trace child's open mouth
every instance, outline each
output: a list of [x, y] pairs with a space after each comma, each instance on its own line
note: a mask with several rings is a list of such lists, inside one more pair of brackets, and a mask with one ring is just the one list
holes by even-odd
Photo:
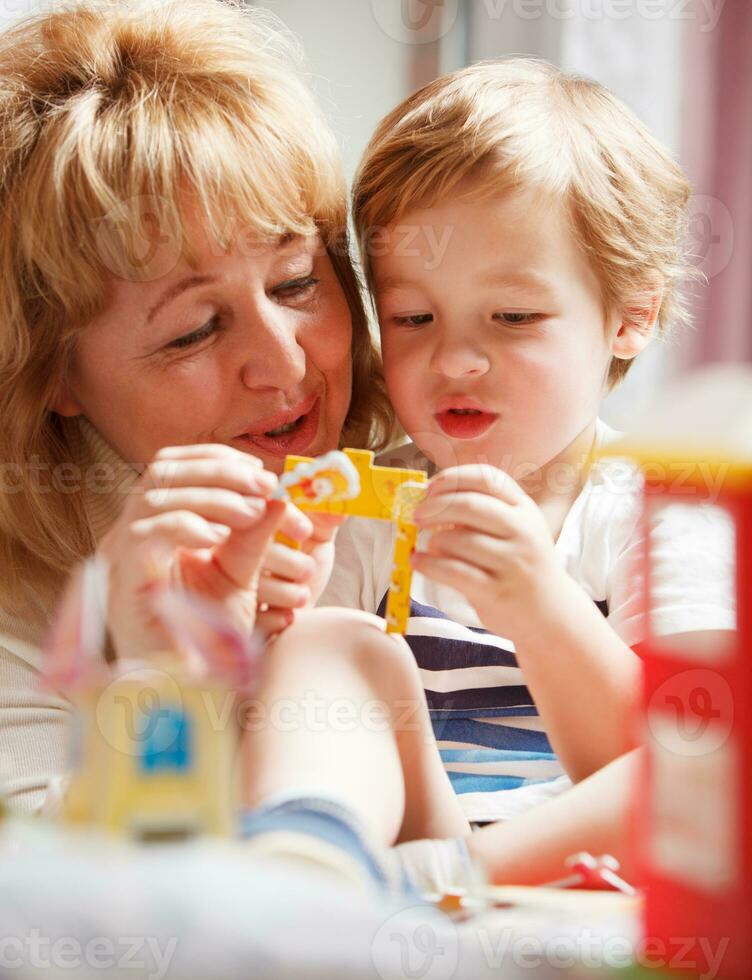
[[461, 408], [451, 408], [434, 415], [440, 426], [445, 433], [452, 438], [465, 439], [471, 439], [476, 438], [486, 433], [499, 417], [497, 413], [492, 413], [477, 409]]

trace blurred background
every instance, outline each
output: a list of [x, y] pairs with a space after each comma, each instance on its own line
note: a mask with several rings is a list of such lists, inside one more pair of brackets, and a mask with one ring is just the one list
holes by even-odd
[[[312, 83], [341, 143], [347, 174], [351, 177], [372, 130], [383, 115], [413, 90], [444, 72], [484, 59], [517, 54], [546, 58], [565, 70], [592, 76], [610, 88], [631, 107], [679, 160], [695, 187], [688, 247], [708, 281], [692, 288], [694, 327], [667, 344], [654, 344], [639, 359], [623, 386], [609, 397], [603, 416], [613, 425], [628, 427], [630, 417], [665, 380], [704, 362], [752, 360], [752, 65], [748, 53], [752, 39], [752, 2], [748, 0], [246, 0], [274, 12], [302, 43]], [[30, 10], [50, 8], [56, 0], [0, 0], [0, 17], [10, 22]]]

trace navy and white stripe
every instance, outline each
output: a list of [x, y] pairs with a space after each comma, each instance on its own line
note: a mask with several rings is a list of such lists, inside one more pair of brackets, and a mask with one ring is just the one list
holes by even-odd
[[[440, 753], [453, 787], [458, 794], [499, 794], [560, 779], [564, 773], [544, 730], [536, 707], [517, 663], [513, 643], [481, 628], [464, 626], [450, 619], [445, 613], [411, 599], [410, 615], [406, 637], [418, 664]], [[377, 611], [384, 616], [385, 596]], [[597, 603], [603, 613], [607, 613], [604, 603]]]

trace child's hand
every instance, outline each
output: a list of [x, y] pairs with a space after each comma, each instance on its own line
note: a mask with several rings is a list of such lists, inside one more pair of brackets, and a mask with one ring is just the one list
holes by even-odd
[[462, 593], [476, 611], [486, 629], [515, 640], [534, 624], [536, 612], [556, 577], [563, 571], [555, 558], [552, 536], [539, 508], [511, 477], [500, 469], [487, 465], [465, 465], [445, 470], [430, 480], [427, 499], [416, 508], [415, 519], [419, 530], [434, 529], [425, 552], [415, 551], [412, 567], [428, 578], [451, 587]]
[[[279, 542], [273, 542], [269, 547], [265, 556], [259, 586], [259, 609], [255, 626], [269, 638], [286, 628], [293, 621], [295, 609], [313, 606], [323, 591], [330, 577], [334, 560], [334, 538], [345, 517], [337, 515], [312, 513], [306, 515], [311, 521], [313, 529], [309, 538], [303, 542], [301, 550], [295, 550]], [[291, 504], [287, 504], [291, 509], [298, 510]]]

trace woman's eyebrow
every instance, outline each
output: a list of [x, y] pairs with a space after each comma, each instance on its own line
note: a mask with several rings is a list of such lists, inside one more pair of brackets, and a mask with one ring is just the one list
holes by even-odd
[[[186, 291], [192, 288], [216, 282], [217, 276], [199, 275], [194, 274], [186, 277], [168, 288], [149, 309], [146, 319], [147, 325], [152, 323], [154, 318], [160, 310]], [[303, 236], [291, 232], [287, 232], [280, 235], [274, 244], [274, 248], [281, 249]]]
[[200, 275], [192, 275], [181, 280], [167, 289], [150, 309], [147, 314], [146, 323], [150, 324], [159, 311], [187, 290], [203, 285], [217, 281], [216, 276]]

